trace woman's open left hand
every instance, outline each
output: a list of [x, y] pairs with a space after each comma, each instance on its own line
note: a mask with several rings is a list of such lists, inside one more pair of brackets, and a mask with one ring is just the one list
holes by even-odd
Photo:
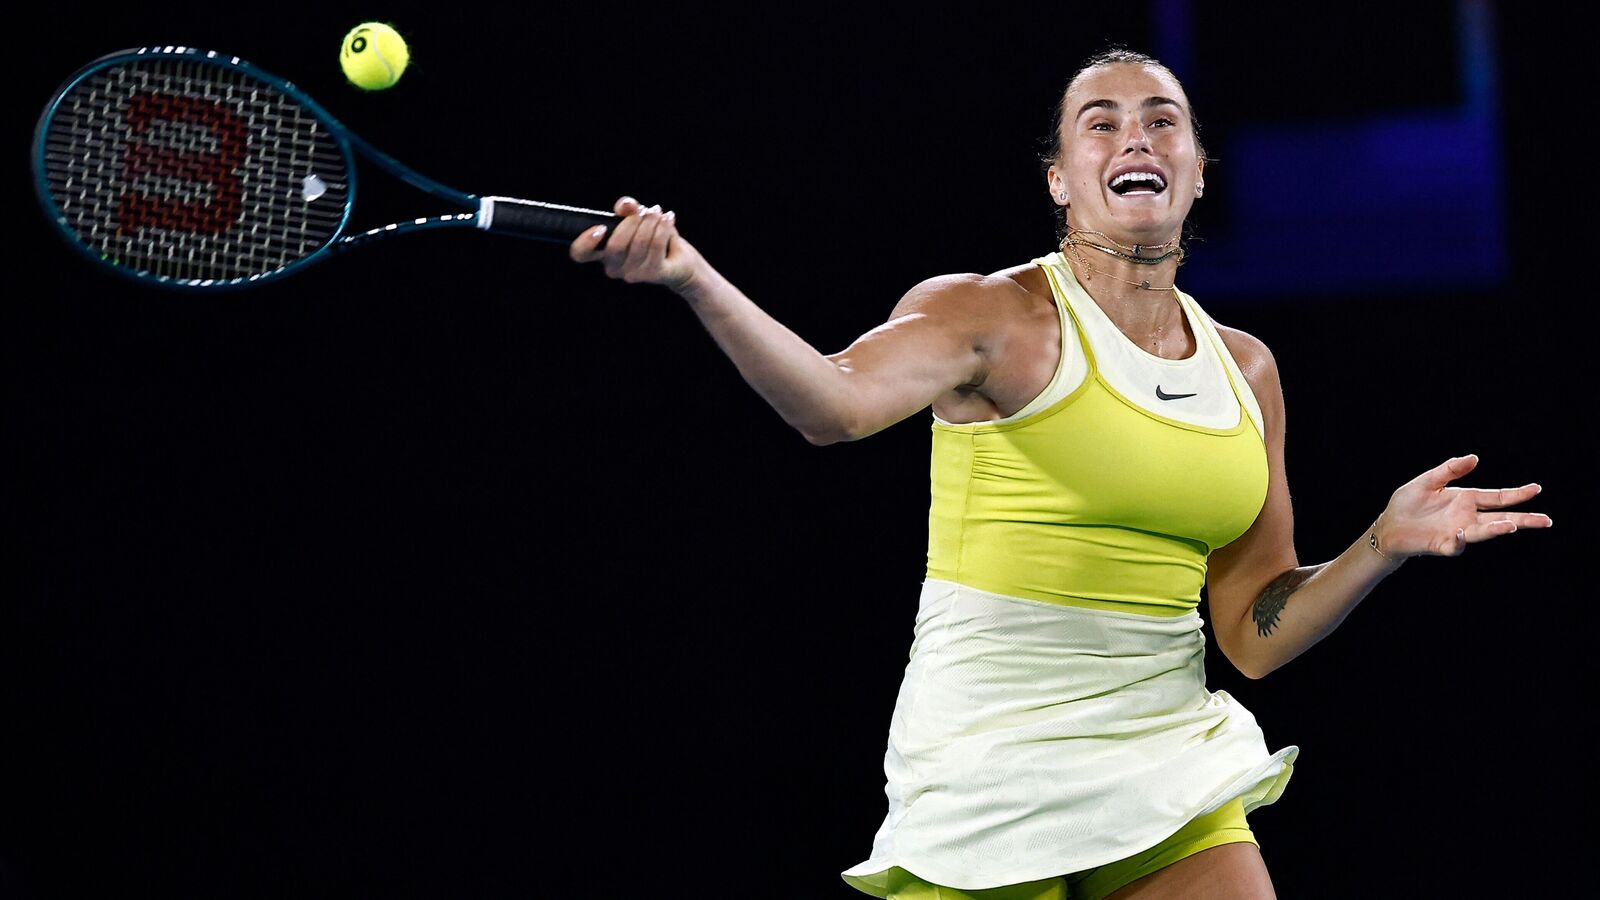
[[1418, 476], [1395, 491], [1376, 526], [1381, 553], [1396, 558], [1424, 555], [1460, 556], [1468, 544], [1481, 542], [1525, 528], [1549, 528], [1553, 523], [1548, 514], [1529, 512], [1498, 512], [1503, 508], [1522, 503], [1539, 493], [1542, 487], [1535, 482], [1517, 488], [1483, 489], [1448, 486], [1450, 482], [1471, 472], [1479, 462], [1476, 454], [1454, 458]]

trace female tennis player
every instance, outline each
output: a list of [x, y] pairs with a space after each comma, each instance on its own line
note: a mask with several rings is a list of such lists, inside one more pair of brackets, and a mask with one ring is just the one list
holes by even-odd
[[727, 282], [678, 232], [674, 215], [623, 196], [614, 207], [622, 219], [602, 252], [596, 230], [571, 243], [574, 261], [602, 261], [608, 277], [666, 285], [685, 299], [752, 387], [814, 445], [861, 439], [932, 405], [933, 452], [928, 561], [908, 668], [894, 709], [885, 761], [888, 811], [867, 860], [841, 873], [846, 882], [875, 897], [1011, 900], [1275, 898], [1272, 883], [1244, 814], [1278, 799], [1290, 778], [1299, 747], [1269, 752], [1253, 715], [1225, 692], [1205, 689], [1199, 594], [1204, 583], [1221, 652], [1245, 675], [1261, 679], [1323, 639], [1384, 577], [1415, 555], [1460, 556], [1470, 544], [1553, 523], [1542, 513], [1504, 511], [1536, 495], [1539, 485], [1483, 490], [1450, 485], [1476, 467], [1476, 455], [1451, 458], [1398, 488], [1376, 520], [1333, 561], [1302, 567], [1292, 541], [1292, 512], [1283, 459], [1285, 409], [1275, 358], [1258, 338], [1216, 322], [1175, 283], [1185, 216], [1204, 191], [1205, 156], [1188, 99], [1177, 77], [1152, 57], [1114, 49], [1089, 59], [1063, 93], [1044, 173], [1062, 222], [1060, 250], [990, 275], [952, 274], [923, 280], [901, 299], [889, 319], [834, 355], [822, 355]]

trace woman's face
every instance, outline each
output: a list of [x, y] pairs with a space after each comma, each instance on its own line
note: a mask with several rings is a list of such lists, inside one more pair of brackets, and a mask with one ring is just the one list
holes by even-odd
[[[1161, 70], [1137, 64], [1118, 63], [1090, 70], [1077, 81], [1065, 99], [1061, 132], [1062, 155], [1048, 172], [1053, 200], [1060, 205], [1060, 191], [1067, 191], [1071, 225], [1084, 230], [1102, 232], [1122, 244], [1157, 244], [1176, 238], [1195, 198], [1196, 185], [1202, 182], [1203, 161], [1199, 161], [1185, 96], [1175, 81]], [[1156, 173], [1160, 181], [1138, 180], [1112, 185], [1121, 175], [1129, 170]]]

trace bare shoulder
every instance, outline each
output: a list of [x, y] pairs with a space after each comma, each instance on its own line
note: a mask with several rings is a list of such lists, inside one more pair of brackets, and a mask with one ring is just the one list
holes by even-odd
[[1023, 282], [1009, 274], [1015, 270], [1004, 271], [985, 275], [974, 273], [962, 273], [933, 276], [919, 283], [907, 296], [914, 294], [924, 297], [936, 294], [957, 296], [966, 299], [979, 299], [998, 301], [1017, 297], [1026, 292]]
[[1244, 375], [1259, 392], [1260, 383], [1265, 377], [1276, 381], [1277, 376], [1276, 361], [1267, 345], [1260, 339], [1242, 330], [1225, 325], [1212, 319], [1217, 331]]
[[917, 284], [900, 299], [891, 316], [891, 320], [913, 314], [931, 315], [963, 329], [973, 335], [973, 343], [981, 349], [990, 349], [997, 343], [1009, 324], [1026, 313], [1031, 295], [1016, 280], [996, 274], [958, 273], [931, 277]]
[[1047, 277], [1042, 269], [1030, 262], [1014, 266], [992, 273], [989, 277], [1006, 279], [1031, 294], [1049, 297], [1051, 293]]

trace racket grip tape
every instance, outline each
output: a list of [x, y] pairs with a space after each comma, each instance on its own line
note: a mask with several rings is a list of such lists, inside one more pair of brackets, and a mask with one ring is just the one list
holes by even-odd
[[481, 197], [478, 218], [478, 227], [491, 232], [539, 240], [569, 244], [581, 233], [597, 225], [608, 225], [608, 230], [599, 246], [603, 247], [612, 234], [611, 227], [621, 219], [613, 213], [597, 210], [504, 197]]

